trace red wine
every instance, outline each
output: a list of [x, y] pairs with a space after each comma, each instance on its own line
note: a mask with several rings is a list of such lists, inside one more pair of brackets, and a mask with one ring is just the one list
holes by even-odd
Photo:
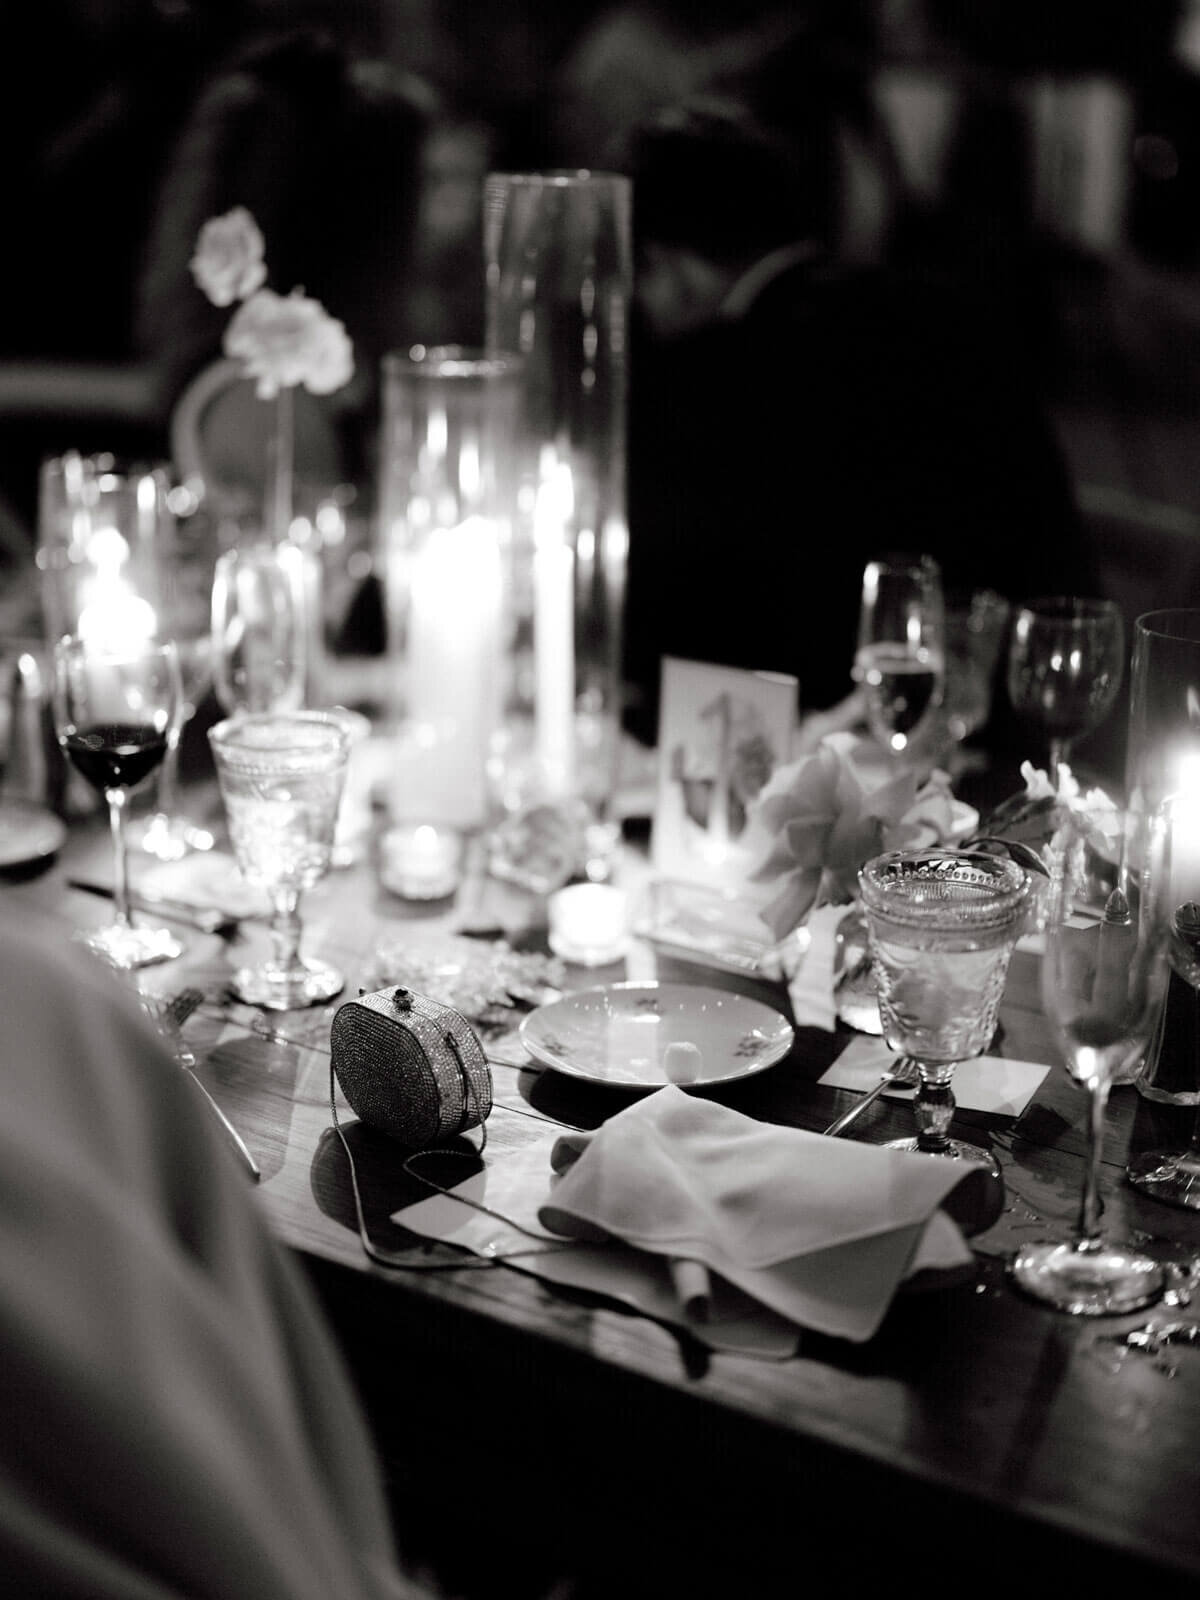
[[62, 740], [63, 748], [84, 778], [97, 789], [103, 791], [113, 788], [132, 788], [157, 767], [164, 758], [167, 747], [166, 732], [148, 724], [111, 723], [90, 725], [67, 735]]

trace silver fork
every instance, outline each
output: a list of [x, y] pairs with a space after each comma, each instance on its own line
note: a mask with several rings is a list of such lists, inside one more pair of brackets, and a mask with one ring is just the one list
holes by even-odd
[[181, 1036], [182, 1025], [204, 1000], [204, 990], [190, 986], [169, 999], [154, 1000], [150, 1013], [159, 1026], [159, 1030], [173, 1052], [175, 1059], [203, 1096], [233, 1142], [255, 1181], [261, 1180], [261, 1170], [241, 1136], [195, 1071], [196, 1057]]
[[888, 1069], [881, 1077], [880, 1081], [855, 1104], [840, 1116], [823, 1131], [826, 1136], [838, 1136], [889, 1087], [917, 1085], [919, 1078], [919, 1068], [916, 1061], [906, 1056], [897, 1056]]

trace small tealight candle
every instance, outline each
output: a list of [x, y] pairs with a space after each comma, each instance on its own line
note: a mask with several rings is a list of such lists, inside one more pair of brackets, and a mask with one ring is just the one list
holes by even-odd
[[560, 890], [548, 897], [549, 940], [552, 950], [566, 960], [582, 965], [604, 965], [620, 959], [626, 950], [629, 938], [627, 897], [623, 891], [611, 885], [595, 883], [579, 883]]
[[457, 890], [461, 875], [461, 842], [457, 834], [426, 824], [393, 827], [382, 838], [380, 850], [381, 882], [389, 891], [409, 900], [431, 900], [445, 897]]

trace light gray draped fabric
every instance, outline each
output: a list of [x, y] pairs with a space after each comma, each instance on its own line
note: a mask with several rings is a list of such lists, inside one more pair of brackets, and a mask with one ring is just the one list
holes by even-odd
[[114, 1600], [252, 1596], [257, 1600], [373, 1600], [422, 1592], [397, 1570], [374, 1455], [336, 1351], [294, 1263], [269, 1238], [245, 1175], [203, 1105], [117, 980], [55, 933], [19, 925], [10, 900], [0, 945], [0, 1589], [10, 1594]]

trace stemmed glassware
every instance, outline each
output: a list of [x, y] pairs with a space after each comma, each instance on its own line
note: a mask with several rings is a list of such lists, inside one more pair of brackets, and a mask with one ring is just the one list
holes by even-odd
[[942, 697], [944, 678], [944, 604], [939, 565], [928, 555], [887, 555], [868, 562], [864, 572], [857, 647], [852, 677], [864, 688], [867, 720], [873, 736], [888, 751], [901, 756], [931, 724]]
[[53, 689], [55, 729], [60, 745], [77, 770], [108, 802], [113, 842], [115, 922], [84, 939], [118, 968], [138, 967], [179, 956], [183, 947], [167, 929], [134, 926], [129, 907], [125, 811], [129, 793], [158, 767], [166, 755], [170, 734], [178, 719], [181, 690], [177, 652], [174, 643], [142, 642], [123, 647], [69, 635], [56, 644]]
[[890, 1147], [937, 1156], [968, 1158], [998, 1170], [991, 1155], [979, 1147], [950, 1138], [947, 1132], [955, 1106], [951, 1085], [956, 1064], [981, 1054], [992, 1037], [1013, 947], [1025, 925], [1030, 887], [1026, 871], [1009, 858], [966, 849], [932, 849], [888, 852], [867, 862], [858, 875], [883, 1032], [891, 1049], [917, 1062], [920, 1081], [913, 1107], [918, 1129], [916, 1136], [892, 1142]]
[[300, 956], [301, 924], [298, 909], [301, 893], [323, 877], [330, 864], [337, 815], [347, 767], [349, 739], [344, 725], [322, 713], [298, 711], [289, 713], [245, 713], [219, 723], [208, 732], [235, 857], [246, 881], [267, 891], [271, 899], [273, 956], [259, 966], [239, 969], [231, 982], [235, 993], [246, 1002], [273, 1010], [300, 1008], [332, 999], [344, 986], [344, 974], [328, 963]]
[[961, 744], [988, 721], [992, 703], [992, 688], [1011, 613], [1010, 603], [997, 592], [982, 588], [965, 595], [947, 595], [945, 613], [945, 684], [939, 719], [949, 738]]
[[1086, 918], [1075, 916], [1071, 862], [1079, 860], [1083, 839], [1072, 817], [1064, 826], [1068, 836], [1050, 887], [1041, 982], [1043, 1006], [1070, 1076], [1085, 1087], [1089, 1096], [1088, 1153], [1076, 1235], [1068, 1242], [1038, 1241], [1023, 1245], [1008, 1266], [1014, 1281], [1029, 1294], [1073, 1315], [1115, 1314], [1135, 1310], [1158, 1299], [1166, 1283], [1163, 1267], [1135, 1245], [1107, 1240], [1102, 1230], [1098, 1180], [1106, 1107], [1113, 1078], [1130, 1068], [1146, 1049], [1159, 1014], [1166, 982], [1169, 923], [1168, 830], [1166, 812], [1160, 808], [1139, 833], [1138, 858], [1131, 869], [1131, 896], [1120, 917]]
[[1125, 634], [1123, 615], [1114, 601], [1066, 596], [1037, 599], [1017, 611], [1011, 636], [1007, 667], [1007, 691], [1016, 714], [1037, 724], [1049, 741], [1048, 772], [1056, 785], [1059, 766], [1067, 762], [1073, 742], [1101, 725], [1115, 703], [1123, 679]]
[[212, 590], [211, 635], [213, 682], [219, 703], [228, 714], [297, 710], [304, 703], [307, 663], [303, 553], [294, 546], [262, 543], [224, 552], [216, 562]]

